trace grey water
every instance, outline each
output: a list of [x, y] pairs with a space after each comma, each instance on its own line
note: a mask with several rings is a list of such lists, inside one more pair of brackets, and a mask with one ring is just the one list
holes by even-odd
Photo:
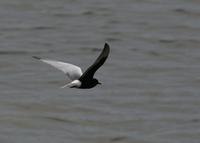
[[[13, 1], [1, 0], [0, 5], [0, 143], [7, 143], [116, 143], [200, 143], [200, 7], [200, 2], [193, 0], [86, 0], [17, 0]], [[92, 89], [87, 90], [59, 88], [70, 81], [61, 72], [32, 58], [33, 55], [51, 59], [60, 60], [78, 65], [84, 70], [91, 65], [99, 54], [105, 42], [109, 42], [111, 49], [110, 56], [104, 65], [99, 69], [95, 75], [103, 84]]]

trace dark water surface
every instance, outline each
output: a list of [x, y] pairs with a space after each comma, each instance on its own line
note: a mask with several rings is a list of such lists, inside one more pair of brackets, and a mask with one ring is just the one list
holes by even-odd
[[[124, 143], [199, 143], [200, 139], [200, 20], [200, 2], [195, 0], [100, 0], [33, 0], [15, 0], [11, 1], [1, 0], [0, 5], [0, 102], [0, 143], [7, 143]], [[90, 90], [68, 89], [60, 89], [67, 81], [64, 75], [51, 67], [30, 58], [34, 55], [69, 62], [81, 66], [84, 70], [96, 59], [106, 40], [111, 46], [111, 54], [105, 65], [97, 72], [96, 77], [104, 84]]]

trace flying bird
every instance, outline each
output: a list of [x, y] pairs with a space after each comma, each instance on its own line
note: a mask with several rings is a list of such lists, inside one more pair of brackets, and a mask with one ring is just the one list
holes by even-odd
[[61, 87], [62, 88], [68, 87], [71, 88], [76, 88], [87, 89], [95, 87], [97, 84], [101, 84], [94, 76], [95, 72], [103, 65], [109, 55], [110, 49], [109, 45], [106, 43], [105, 42], [104, 48], [99, 56], [93, 64], [83, 73], [80, 67], [77, 66], [72, 64], [59, 61], [51, 60], [47, 59], [43, 59], [39, 57], [35, 56], [32, 57], [34, 58], [50, 65], [65, 73], [67, 76], [71, 81], [71, 82]]

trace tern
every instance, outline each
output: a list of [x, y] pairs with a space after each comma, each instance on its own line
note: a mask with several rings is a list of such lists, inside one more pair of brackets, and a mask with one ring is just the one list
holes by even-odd
[[52, 66], [65, 73], [67, 76], [71, 81], [71, 82], [61, 87], [62, 88], [68, 87], [71, 88], [76, 88], [87, 89], [92, 88], [99, 84], [101, 84], [94, 76], [95, 72], [103, 65], [109, 55], [110, 49], [109, 45], [106, 43], [105, 42], [104, 48], [101, 53], [93, 64], [83, 73], [80, 67], [77, 66], [72, 64], [59, 61], [47, 59], [39, 58], [41, 57], [33, 56], [33, 58], [34, 58]]

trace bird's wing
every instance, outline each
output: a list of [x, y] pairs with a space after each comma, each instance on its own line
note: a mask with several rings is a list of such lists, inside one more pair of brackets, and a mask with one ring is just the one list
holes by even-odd
[[85, 79], [88, 79], [93, 78], [94, 75], [97, 70], [103, 65], [109, 54], [110, 50], [110, 48], [108, 44], [106, 43], [105, 42], [104, 48], [100, 55], [99, 56], [93, 64], [93, 65], [90, 66], [83, 74], [80, 78], [79, 80], [81, 81]]
[[67, 75], [69, 79], [74, 80], [79, 79], [81, 77], [82, 73], [82, 72], [81, 68], [77, 66], [72, 64], [66, 63], [59, 61], [44, 59], [43, 59], [39, 57], [33, 56], [33, 58], [37, 59], [54, 67], [63, 72]]

